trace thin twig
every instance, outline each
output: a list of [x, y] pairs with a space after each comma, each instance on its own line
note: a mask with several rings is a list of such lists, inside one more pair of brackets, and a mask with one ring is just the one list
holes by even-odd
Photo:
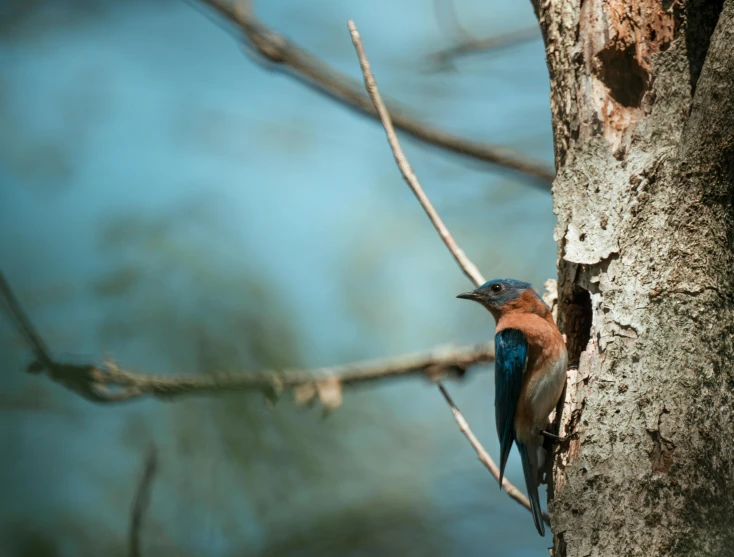
[[528, 28], [512, 31], [503, 34], [482, 39], [467, 39], [453, 46], [437, 51], [430, 56], [430, 60], [437, 66], [441, 68], [449, 66], [455, 59], [463, 56], [486, 53], [490, 51], [495, 51], [511, 47], [541, 38], [541, 34], [537, 25]]
[[[283, 70], [321, 93], [365, 114], [376, 117], [376, 111], [358, 83], [327, 65], [314, 56], [257, 20], [251, 1], [211, 0], [199, 0], [202, 4], [207, 5], [239, 28], [247, 39], [249, 45], [266, 60], [271, 63], [268, 67]], [[548, 192], [555, 176], [554, 169], [547, 164], [503, 147], [465, 139], [430, 126], [392, 107], [390, 112], [396, 127], [419, 141], [471, 158], [503, 167], [523, 174], [532, 179], [528, 182]]]
[[129, 539], [129, 557], [141, 557], [141, 534], [146, 513], [149, 506], [151, 489], [153, 480], [157, 471], [157, 451], [155, 446], [151, 446], [146, 457], [144, 467], [133, 501], [130, 524]]
[[453, 0], [434, 0], [433, 5], [436, 23], [439, 28], [445, 28], [451, 34], [460, 36], [467, 40], [471, 40], [474, 38], [461, 23]]
[[[439, 383], [439, 388], [451, 410], [460, 430], [465, 436], [476, 452], [478, 459], [490, 472], [496, 480], [499, 480], [499, 469], [474, 434], [466, 420], [455, 404], [443, 385]], [[530, 511], [531, 507], [527, 497], [505, 477], [503, 479], [502, 486], [510, 497]], [[543, 516], [545, 522], [550, 526], [550, 520], [548, 515], [544, 511]]]
[[4, 276], [0, 272], [0, 292], [4, 301], [11, 319], [25, 341], [33, 352], [37, 361], [44, 366], [50, 366], [52, 362], [49, 352], [40, 336], [31, 323], [11, 289]]
[[456, 9], [455, 3], [451, 0], [434, 0], [434, 7], [438, 26], [444, 25], [449, 28], [449, 33], [461, 37], [455, 45], [438, 51], [429, 57], [438, 70], [450, 68], [455, 58], [468, 55], [484, 53], [499, 50], [527, 42], [534, 39], [541, 38], [541, 34], [538, 25], [485, 38], [478, 38], [467, 31], [460, 21]]
[[[402, 174], [423, 207], [437, 231], [461, 268], [470, 279], [478, 286], [485, 282], [481, 274], [475, 266], [458, 246], [430, 202], [403, 152], [387, 111], [382, 100], [361, 41], [359, 33], [353, 21], [349, 19], [348, 26], [355, 49], [357, 53], [364, 78], [365, 86], [379, 114], [397, 164]], [[439, 382], [438, 387], [449, 404], [461, 430], [475, 449], [481, 462], [487, 467], [495, 479], [499, 482], [499, 469], [471, 431], [468, 424], [454, 404], [443, 385]], [[502, 485], [512, 498], [530, 510], [530, 505], [526, 497], [504, 477]]]
[[348, 24], [353, 43], [357, 52], [364, 79], [365, 87], [381, 120], [396, 162], [404, 178], [428, 216], [442, 240], [466, 275], [478, 286], [484, 284], [485, 280], [477, 268], [458, 245], [428, 198], [402, 149], [394, 129], [391, 117], [381, 97], [360, 39], [359, 32], [351, 19]]

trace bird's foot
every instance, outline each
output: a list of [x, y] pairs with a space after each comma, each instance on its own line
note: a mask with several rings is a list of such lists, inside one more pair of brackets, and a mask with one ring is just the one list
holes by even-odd
[[575, 433], [569, 436], [561, 437], [554, 434], [545, 430], [541, 430], [540, 434], [547, 438], [556, 443], [562, 444], [568, 442], [577, 435]]

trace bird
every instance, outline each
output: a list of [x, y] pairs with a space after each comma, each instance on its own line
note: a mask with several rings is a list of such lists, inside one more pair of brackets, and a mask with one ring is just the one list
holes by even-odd
[[456, 297], [481, 303], [492, 314], [496, 322], [495, 347], [495, 417], [500, 446], [500, 466], [499, 483], [501, 488], [506, 464], [514, 441], [520, 454], [528, 496], [536, 529], [542, 537], [546, 534], [538, 495], [539, 471], [544, 461], [543, 437], [559, 438], [545, 431], [549, 417], [562, 395], [565, 386], [568, 357], [564, 339], [554, 321], [550, 310], [530, 284], [513, 279], [493, 279], [473, 290]]

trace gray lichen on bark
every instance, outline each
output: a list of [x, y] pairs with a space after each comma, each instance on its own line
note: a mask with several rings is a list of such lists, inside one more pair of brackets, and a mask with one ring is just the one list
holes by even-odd
[[534, 3], [545, 41], [550, 80], [557, 174], [553, 190], [559, 250], [558, 321], [568, 341], [571, 371], [561, 432], [578, 435], [558, 450], [549, 493], [555, 556], [620, 555], [734, 555], [734, 208], [734, 1], [584, 0], [548, 0]]

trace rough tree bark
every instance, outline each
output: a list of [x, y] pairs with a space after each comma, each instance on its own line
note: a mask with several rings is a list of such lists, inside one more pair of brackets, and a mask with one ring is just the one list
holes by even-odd
[[557, 176], [553, 190], [559, 248], [558, 320], [568, 339], [570, 361], [578, 366], [569, 383], [561, 428], [578, 436], [557, 451], [549, 494], [555, 557], [601, 555], [734, 555], [734, 208], [734, 0], [535, 0], [534, 7], [544, 36], [550, 79]]

